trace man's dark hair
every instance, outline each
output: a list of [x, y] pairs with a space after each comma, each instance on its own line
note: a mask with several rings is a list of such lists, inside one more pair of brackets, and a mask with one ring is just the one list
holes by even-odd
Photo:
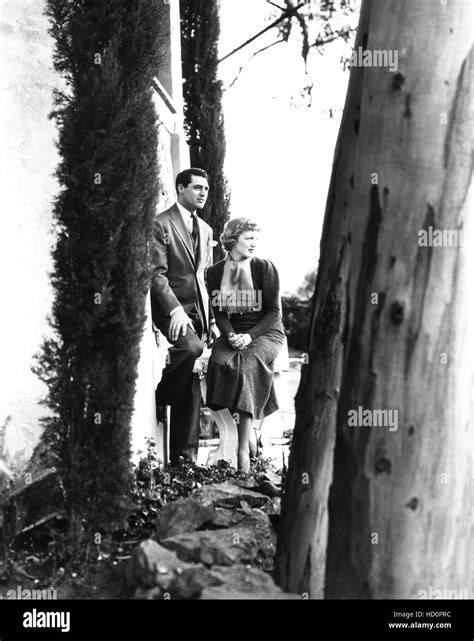
[[206, 171], [200, 168], [191, 168], [185, 170], [181, 172], [177, 175], [175, 185], [177, 193], [178, 191], [178, 185], [181, 184], [186, 188], [192, 181], [192, 176], [199, 176], [204, 178], [208, 181], [208, 175]]

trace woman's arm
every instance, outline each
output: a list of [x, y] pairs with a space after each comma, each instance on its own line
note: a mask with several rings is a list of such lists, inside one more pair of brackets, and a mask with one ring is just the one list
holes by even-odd
[[219, 310], [218, 299], [218, 294], [220, 290], [220, 283], [217, 285], [213, 270], [210, 267], [205, 273], [205, 280], [208, 291], [211, 306], [213, 310], [216, 323], [220, 332], [227, 338], [230, 333], [236, 333], [228, 317], [226, 312]]
[[262, 304], [265, 315], [248, 333], [253, 340], [262, 334], [274, 327], [281, 320], [280, 297], [279, 275], [274, 265], [270, 261], [265, 260], [263, 265], [262, 296]]

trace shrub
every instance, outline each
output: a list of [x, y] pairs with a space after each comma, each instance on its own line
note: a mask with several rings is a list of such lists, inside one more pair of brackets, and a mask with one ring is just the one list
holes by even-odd
[[306, 352], [308, 348], [308, 342], [310, 327], [312, 304], [311, 300], [299, 296], [295, 294], [282, 297], [282, 310], [283, 322], [288, 342], [288, 347]]
[[[131, 503], [133, 507], [129, 519], [129, 526], [134, 535], [146, 536], [154, 532], [154, 525], [159, 509], [168, 503], [188, 496], [199, 487], [228, 480], [241, 478], [242, 474], [225, 461], [219, 461], [216, 466], [202, 467], [184, 461], [178, 465], [161, 468], [153, 439], [147, 439], [147, 451], [142, 457], [134, 469], [134, 479], [130, 494]], [[251, 476], [258, 478], [270, 467], [270, 460], [258, 456], [251, 464]]]
[[[224, 121], [222, 106], [222, 83], [217, 77], [218, 45], [220, 31], [219, 14], [219, 4], [217, 0], [180, 0], [181, 32], [184, 110], [184, 125], [190, 150], [191, 166], [204, 168], [209, 173], [210, 192], [203, 216], [214, 231], [215, 237], [218, 238], [228, 217], [230, 200], [229, 190], [223, 171], [226, 147]], [[223, 256], [219, 244], [215, 249], [216, 260]]]
[[58, 146], [61, 159], [57, 172], [60, 190], [53, 207], [57, 240], [54, 253], [52, 328], [55, 336], [43, 344], [36, 371], [49, 387], [47, 403], [53, 414], [46, 422], [44, 437], [49, 462], [58, 465], [65, 486], [71, 539], [77, 545], [84, 523], [90, 531], [113, 528], [123, 513], [130, 484], [130, 422], [133, 410], [136, 374], [149, 278], [148, 242], [151, 237], [157, 197], [157, 127], [151, 87], [159, 62], [160, 3], [149, 0], [109, 0], [93, 1], [48, 0], [46, 10], [55, 44], [54, 67], [65, 79], [66, 91], [56, 93], [54, 116], [59, 130]]

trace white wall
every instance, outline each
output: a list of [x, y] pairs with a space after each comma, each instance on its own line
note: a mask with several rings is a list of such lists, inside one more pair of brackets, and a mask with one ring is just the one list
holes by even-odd
[[58, 159], [54, 144], [55, 126], [48, 116], [52, 109], [52, 87], [58, 83], [51, 61], [52, 42], [47, 32], [48, 22], [43, 14], [44, 2], [40, 0], [2, 0], [0, 7], [0, 138], [2, 145], [0, 164], [1, 223], [0, 244], [0, 268], [2, 311], [0, 318], [0, 425], [11, 416], [6, 429], [6, 446], [9, 456], [28, 456], [39, 435], [39, 419], [46, 411], [37, 403], [47, 390], [30, 369], [35, 355], [48, 328], [46, 318], [51, 309], [52, 296], [48, 274], [51, 268], [50, 248], [53, 242], [51, 204], [56, 188], [53, 175]]
[[[53, 296], [49, 276], [52, 269], [51, 251], [55, 242], [52, 214], [52, 204], [58, 187], [53, 175], [59, 161], [55, 146], [57, 134], [54, 121], [47, 119], [53, 108], [52, 89], [63, 85], [52, 66], [53, 41], [48, 34], [49, 22], [43, 14], [45, 0], [0, 0], [0, 139], [3, 145], [0, 162], [0, 188], [2, 211], [0, 226], [0, 280], [2, 307], [0, 318], [0, 428], [6, 424], [6, 459], [26, 462], [41, 433], [40, 419], [48, 411], [39, 403], [48, 390], [31, 370], [34, 354], [38, 352], [44, 335], [49, 333], [47, 318], [51, 311]], [[172, 99], [176, 113], [171, 115], [157, 97], [156, 103], [161, 122], [159, 153], [164, 185], [159, 204], [160, 211], [174, 201], [174, 172], [188, 165], [189, 157], [182, 133], [181, 57], [178, 2], [170, 8], [171, 32], [169, 57]], [[154, 403], [154, 385], [162, 367], [157, 357], [150, 321], [143, 337], [132, 432], [133, 450], [143, 449], [145, 436], [157, 436]]]
[[[175, 2], [168, 5], [170, 12], [170, 37], [164, 57], [166, 68], [161, 70], [162, 84], [157, 78], [162, 96], [157, 90], [154, 95], [159, 124], [159, 150], [161, 191], [159, 195], [158, 212], [165, 210], [175, 202], [175, 177], [178, 172], [189, 167], [189, 151], [183, 132], [183, 111], [179, 3]], [[132, 449], [135, 454], [139, 451], [145, 451], [146, 437], [153, 437], [157, 445], [158, 456], [164, 462], [165, 456], [162, 430], [158, 428], [155, 416], [155, 404], [154, 391], [160, 379], [162, 370], [165, 365], [166, 348], [157, 349], [154, 334], [152, 329], [150, 301], [148, 296], [147, 305], [148, 316], [141, 345], [141, 355], [138, 367], [137, 392], [135, 399], [135, 408], [132, 424]]]

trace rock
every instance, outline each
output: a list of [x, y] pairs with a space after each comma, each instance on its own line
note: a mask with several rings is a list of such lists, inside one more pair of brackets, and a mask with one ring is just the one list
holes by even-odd
[[254, 533], [258, 546], [258, 555], [260, 559], [272, 559], [275, 553], [276, 547], [276, 533], [272, 525], [271, 518], [259, 508], [254, 509], [240, 508], [236, 510], [229, 510], [222, 508], [215, 508], [215, 515], [213, 523], [213, 527], [231, 528], [236, 527], [249, 529]]
[[216, 528], [230, 528], [236, 526], [254, 530], [258, 533], [264, 533], [265, 535], [273, 538], [275, 534], [268, 515], [260, 509], [252, 509], [248, 511], [244, 509], [230, 510], [222, 508], [216, 508], [214, 519], [212, 525]]
[[168, 538], [177, 534], [194, 531], [213, 519], [214, 513], [212, 507], [203, 505], [201, 501], [191, 497], [180, 499], [166, 505], [160, 510], [156, 523], [156, 533], [154, 538], [159, 541], [164, 538]]
[[[253, 509], [251, 513], [249, 514], [245, 512], [241, 513], [238, 509], [234, 514], [234, 516], [237, 520], [239, 527], [241, 527], [253, 530], [258, 541], [262, 539], [268, 540], [276, 544], [276, 535], [273, 529], [269, 516], [260, 509]], [[243, 518], [239, 518], [241, 514]]]
[[141, 543], [134, 551], [127, 569], [127, 578], [129, 586], [135, 589], [133, 599], [189, 599], [198, 598], [204, 588], [221, 585], [222, 581], [218, 576], [214, 575], [204, 566], [185, 563], [179, 559], [175, 553], [164, 548], [153, 540], [150, 539]]
[[227, 528], [234, 524], [235, 524], [234, 517], [235, 512], [230, 509], [220, 508], [218, 507], [214, 509], [214, 514], [212, 524], [213, 527], [218, 528]]
[[167, 549], [152, 539], [148, 539], [140, 543], [134, 550], [131, 558], [126, 568], [126, 575], [127, 583], [130, 588], [142, 587], [147, 588], [159, 587], [164, 591], [168, 590], [173, 580], [176, 571], [183, 571], [190, 566], [179, 559], [175, 553]]
[[147, 588], [140, 586], [136, 589], [132, 599], [137, 600], [147, 600], [158, 599], [167, 600], [171, 599], [175, 600], [192, 599], [198, 598], [203, 590], [209, 587], [222, 585], [223, 580], [212, 574], [208, 569], [201, 565], [196, 565], [185, 570], [180, 573], [175, 573], [170, 583], [165, 590], [162, 586], [156, 586], [152, 588]]
[[272, 497], [279, 497], [281, 494], [281, 490], [277, 487], [270, 481], [264, 478], [259, 485], [259, 491], [267, 496]]
[[191, 599], [198, 598], [203, 590], [209, 587], [222, 585], [223, 581], [219, 577], [211, 573], [208, 569], [201, 565], [197, 565], [186, 570], [176, 576], [170, 589], [171, 598], [178, 599]]
[[190, 562], [194, 561], [203, 563], [207, 565], [231, 565], [235, 563], [248, 562], [256, 558], [258, 551], [258, 544], [255, 536], [249, 529], [236, 527], [234, 528], [195, 532], [173, 536], [162, 541], [162, 545], [176, 552], [181, 559]]
[[263, 591], [270, 591], [277, 587], [270, 575], [257, 568], [241, 565], [230, 567], [214, 567], [211, 571], [214, 576], [220, 580], [222, 585], [231, 584], [233, 588], [240, 592]]
[[234, 485], [245, 488], [257, 490], [259, 485], [258, 481], [252, 476], [248, 476], [247, 478], [237, 479], [232, 479], [230, 482]]
[[281, 491], [282, 478], [276, 473], [268, 469], [265, 473], [260, 476], [258, 480], [254, 477], [249, 477], [246, 479], [236, 479], [231, 481], [231, 483], [242, 488], [251, 489], [271, 497], [280, 495]]
[[214, 507], [233, 508], [239, 507], [242, 501], [246, 501], [250, 507], [261, 507], [269, 504], [269, 497], [249, 489], [238, 486], [228, 482], [223, 483], [208, 485], [198, 489], [191, 496], [201, 502], [205, 505], [209, 505]]
[[132, 598], [135, 600], [142, 600], [163, 599], [164, 591], [163, 589], [159, 587], [147, 588], [140, 586], [135, 589], [135, 591]]
[[262, 507], [261, 510], [266, 513], [269, 517], [275, 532], [279, 533], [279, 528], [281, 509], [281, 497], [273, 497], [267, 505]]
[[277, 586], [268, 574], [259, 569], [241, 565], [237, 565], [232, 567], [214, 567], [210, 572], [223, 583], [219, 586], [211, 586], [207, 588], [202, 592], [200, 598], [203, 600], [220, 599], [285, 599], [292, 600], [299, 599], [298, 595], [285, 593]]
[[254, 529], [257, 533], [264, 532], [266, 536], [273, 538], [275, 534], [272, 526], [271, 519], [268, 514], [259, 508], [250, 509], [240, 508], [233, 510], [222, 508], [215, 508], [212, 524], [213, 528], [230, 528], [234, 526], [244, 527], [250, 529]]
[[282, 482], [282, 477], [276, 473], [271, 470], [267, 470], [263, 475], [262, 478], [267, 480], [271, 482], [273, 485], [277, 486], [281, 486]]
[[261, 510], [270, 516], [275, 515], [279, 516], [281, 513], [281, 497], [272, 497], [266, 505], [262, 506]]
[[276, 550], [277, 537], [269, 516], [259, 509], [253, 509], [250, 514], [244, 513], [242, 518], [239, 522], [239, 527], [249, 528], [253, 532], [258, 544], [258, 555], [259, 563], [262, 563], [265, 569], [273, 569], [273, 560]]

